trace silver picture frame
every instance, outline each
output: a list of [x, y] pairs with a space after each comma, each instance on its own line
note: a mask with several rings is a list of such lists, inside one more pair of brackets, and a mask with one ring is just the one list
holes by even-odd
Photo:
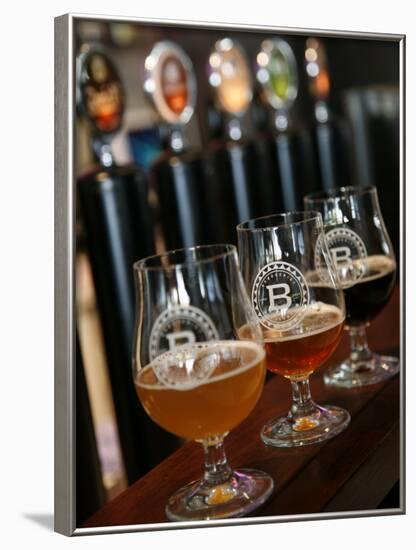
[[[54, 527], [57, 532], [67, 536], [105, 533], [158, 530], [225, 525], [236, 525], [381, 515], [405, 514], [405, 390], [405, 235], [404, 231], [405, 223], [405, 129], [404, 125], [405, 99], [405, 35], [338, 31], [318, 29], [239, 25], [220, 23], [93, 15], [72, 13], [55, 17], [55, 202], [54, 206], [55, 222], [55, 302], [54, 371], [54, 445], [55, 467], [54, 475], [55, 519]], [[76, 513], [75, 400], [75, 214], [76, 199], [74, 157], [76, 99], [74, 29], [75, 22], [86, 19], [168, 26], [193, 27], [281, 33], [285, 35], [303, 35], [391, 41], [399, 43], [400, 59], [400, 247], [401, 256], [400, 277], [400, 317], [401, 321], [400, 356], [402, 368], [400, 384], [400, 485], [400, 505], [399, 509], [306, 514], [236, 519], [205, 522], [193, 522], [135, 525], [93, 528], [76, 528]]]

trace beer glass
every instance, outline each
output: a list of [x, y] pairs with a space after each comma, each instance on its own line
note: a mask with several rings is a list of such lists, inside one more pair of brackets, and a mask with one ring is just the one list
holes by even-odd
[[[289, 379], [292, 387], [293, 400], [291, 408], [287, 416], [270, 420], [262, 429], [261, 438], [266, 444], [281, 447], [294, 447], [319, 442], [330, 438], [345, 429], [351, 419], [347, 410], [334, 406], [319, 406], [312, 401], [309, 385], [309, 377], [334, 351], [341, 338], [345, 317], [345, 306], [342, 291], [338, 288], [334, 269], [325, 242], [321, 215], [316, 212], [292, 212], [253, 219], [237, 226], [240, 261], [243, 277], [262, 329], [266, 351], [268, 369]], [[315, 265], [317, 246], [322, 252], [322, 264], [318, 268], [326, 275], [322, 280]]]
[[[233, 245], [209, 245], [173, 251], [141, 260], [134, 265], [137, 295], [137, 320], [134, 357], [134, 380], [138, 396], [144, 408], [151, 418], [164, 429], [180, 437], [201, 442], [205, 453], [205, 470], [202, 479], [191, 483], [178, 491], [167, 501], [166, 513], [169, 520], [195, 520], [232, 517], [245, 515], [261, 505], [273, 491], [273, 480], [265, 473], [252, 469], [232, 470], [228, 464], [224, 450], [223, 442], [226, 435], [249, 415], [259, 398], [263, 388], [266, 370], [261, 330], [247, 295], [238, 265], [237, 251]], [[241, 340], [237, 340], [242, 326], [245, 332]]]
[[[346, 305], [346, 328], [349, 332], [351, 352], [349, 358], [330, 368], [323, 374], [326, 384], [348, 388], [375, 384], [396, 374], [399, 369], [399, 359], [376, 354], [369, 349], [366, 336], [366, 327], [388, 302], [395, 285], [396, 261], [390, 240], [381, 214], [376, 187], [370, 186], [362, 187], [346, 187], [307, 195], [304, 199], [306, 209], [317, 210], [322, 214], [328, 246], [344, 293]], [[318, 266], [322, 262], [318, 254], [315, 260]]]

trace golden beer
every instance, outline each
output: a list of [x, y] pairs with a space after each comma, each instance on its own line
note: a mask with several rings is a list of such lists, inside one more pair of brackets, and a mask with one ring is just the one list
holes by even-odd
[[135, 383], [138, 396], [146, 411], [153, 420], [166, 430], [183, 438], [198, 440], [205, 440], [228, 432], [246, 418], [257, 402], [262, 391], [266, 371], [264, 350], [260, 345], [249, 341], [224, 341], [220, 342], [192, 344], [163, 354], [137, 373]]

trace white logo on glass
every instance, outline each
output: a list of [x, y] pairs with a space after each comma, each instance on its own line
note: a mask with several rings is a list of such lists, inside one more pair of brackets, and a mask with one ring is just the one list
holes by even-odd
[[149, 357], [151, 362], [161, 354], [167, 351], [172, 351], [186, 345], [204, 341], [219, 340], [219, 335], [213, 322], [205, 312], [194, 306], [188, 306], [173, 306], [165, 310], [156, 318], [151, 331], [149, 341]]
[[[328, 248], [342, 288], [347, 288], [352, 286], [358, 282], [364, 274], [366, 269], [366, 265], [367, 251], [364, 243], [360, 236], [349, 228], [342, 227], [329, 230], [325, 236]], [[315, 253], [315, 265], [321, 279], [325, 282], [329, 280], [328, 272], [322, 249], [322, 237], [318, 237]]]
[[283, 330], [290, 330], [299, 324], [304, 316], [310, 299], [308, 286], [300, 270], [287, 262], [279, 261], [267, 264], [258, 273], [255, 279], [252, 290], [252, 303], [261, 324], [267, 328]]

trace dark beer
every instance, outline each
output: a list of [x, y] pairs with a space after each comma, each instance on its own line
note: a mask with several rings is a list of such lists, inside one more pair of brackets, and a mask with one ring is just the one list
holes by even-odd
[[308, 307], [300, 324], [289, 331], [282, 332], [277, 330], [268, 329], [263, 332], [267, 357], [267, 366], [268, 370], [294, 380], [300, 380], [305, 379], [327, 360], [336, 348], [342, 335], [344, 320], [342, 312], [338, 307], [322, 303], [317, 303]]
[[358, 325], [369, 322], [380, 312], [387, 303], [393, 290], [395, 282], [395, 274], [396, 266], [394, 260], [387, 256], [375, 255], [369, 256], [366, 260], [366, 270], [363, 276], [354, 286], [344, 289], [347, 316], [346, 321], [346, 325]]

